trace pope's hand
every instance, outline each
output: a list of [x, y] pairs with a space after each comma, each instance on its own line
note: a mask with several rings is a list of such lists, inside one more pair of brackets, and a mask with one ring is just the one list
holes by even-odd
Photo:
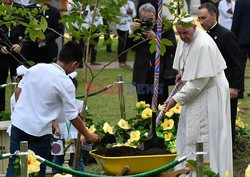
[[171, 99], [167, 101], [167, 104], [166, 111], [168, 111], [173, 107], [175, 106], [177, 102], [172, 98]]
[[177, 83], [180, 79], [181, 81], [181, 74], [177, 74], [179, 75], [176, 75], [175, 83]]

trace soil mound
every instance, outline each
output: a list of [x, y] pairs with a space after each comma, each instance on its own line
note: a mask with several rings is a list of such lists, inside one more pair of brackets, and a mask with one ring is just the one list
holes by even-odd
[[144, 151], [137, 148], [130, 147], [124, 146], [120, 146], [122, 147], [105, 148], [101, 148], [94, 151], [92, 152], [95, 154], [108, 157], [112, 157], [129, 156], [135, 156], [152, 155], [168, 154], [172, 154], [169, 150], [165, 149], [154, 148], [147, 150]]

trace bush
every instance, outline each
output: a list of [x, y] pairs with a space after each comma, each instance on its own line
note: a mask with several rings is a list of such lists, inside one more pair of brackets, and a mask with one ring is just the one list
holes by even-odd
[[4, 121], [11, 120], [10, 116], [12, 115], [8, 112], [3, 111], [1, 112], [0, 113], [0, 121]]

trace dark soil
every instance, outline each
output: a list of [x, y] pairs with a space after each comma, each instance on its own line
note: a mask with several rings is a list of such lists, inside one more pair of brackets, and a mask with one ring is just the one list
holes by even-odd
[[172, 154], [171, 153], [169, 150], [165, 149], [154, 148], [147, 150], [141, 150], [137, 148], [130, 147], [124, 146], [120, 146], [122, 147], [105, 148], [101, 148], [94, 151], [92, 152], [95, 154], [103, 156], [112, 157], [129, 156], [135, 156], [152, 155], [168, 154]]

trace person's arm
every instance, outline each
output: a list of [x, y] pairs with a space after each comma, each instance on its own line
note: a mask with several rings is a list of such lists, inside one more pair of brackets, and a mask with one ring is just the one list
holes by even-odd
[[22, 89], [18, 87], [17, 88], [15, 92], [15, 98], [16, 102], [17, 102], [21, 93]]
[[[186, 103], [192, 99], [198, 94], [200, 93], [205, 86], [209, 80], [209, 78], [201, 78], [192, 81], [186, 82], [186, 84], [182, 87], [180, 91], [175, 94], [171, 99], [166, 102], [167, 106], [166, 110], [168, 111], [178, 103], [181, 105], [185, 105]], [[181, 75], [176, 75], [179, 76]]]
[[225, 58], [228, 68], [227, 70], [229, 70], [229, 75], [230, 93], [230, 98], [235, 98], [238, 96], [238, 92], [241, 91], [243, 91], [243, 79], [244, 71], [243, 64], [242, 66], [243, 60], [241, 54], [241, 50], [237, 41], [236, 37], [231, 33], [227, 33], [224, 37], [223, 47], [225, 48], [226, 53], [222, 53], [225, 54], [222, 56], [226, 55]]
[[228, 13], [228, 8], [226, 4], [225, 4], [221, 1], [219, 4], [218, 8], [220, 17], [222, 14], [224, 17], [231, 18], [232, 17], [232, 13]]
[[234, 12], [232, 25], [231, 30], [236, 36], [240, 35], [238, 34], [240, 26], [241, 20], [241, 7], [242, 9], [241, 5], [242, 7], [241, 3], [240, 5], [241, 1], [236, 1]]
[[60, 136], [61, 132], [60, 133], [60, 129], [58, 125], [54, 119], [52, 122], [52, 126], [54, 130], [54, 134], [58, 136]]
[[197, 95], [201, 92], [206, 85], [210, 78], [200, 78], [195, 80], [186, 82], [186, 84], [182, 87], [180, 91], [176, 93], [173, 97], [174, 100], [181, 105], [184, 105], [191, 100]]
[[[135, 41], [134, 37], [132, 37], [128, 36], [124, 50], [130, 49], [130, 48], [140, 41], [141, 40], [137, 40]], [[139, 23], [135, 21], [131, 24], [131, 26], [130, 27], [132, 32], [135, 34], [137, 30], [135, 29], [138, 29], [140, 27], [140, 23]]]
[[100, 139], [98, 135], [89, 133], [89, 132], [86, 126], [84, 121], [78, 116], [74, 119], [70, 120], [74, 127], [85, 137], [88, 141], [93, 143], [94, 142], [100, 142]]
[[135, 18], [137, 14], [136, 15], [136, 10], [135, 5], [133, 1], [131, 1], [131, 8], [133, 12], [132, 14], [132, 18]]
[[17, 53], [20, 53], [21, 49], [21, 46], [18, 44], [13, 44], [12, 46], [12, 50]]

